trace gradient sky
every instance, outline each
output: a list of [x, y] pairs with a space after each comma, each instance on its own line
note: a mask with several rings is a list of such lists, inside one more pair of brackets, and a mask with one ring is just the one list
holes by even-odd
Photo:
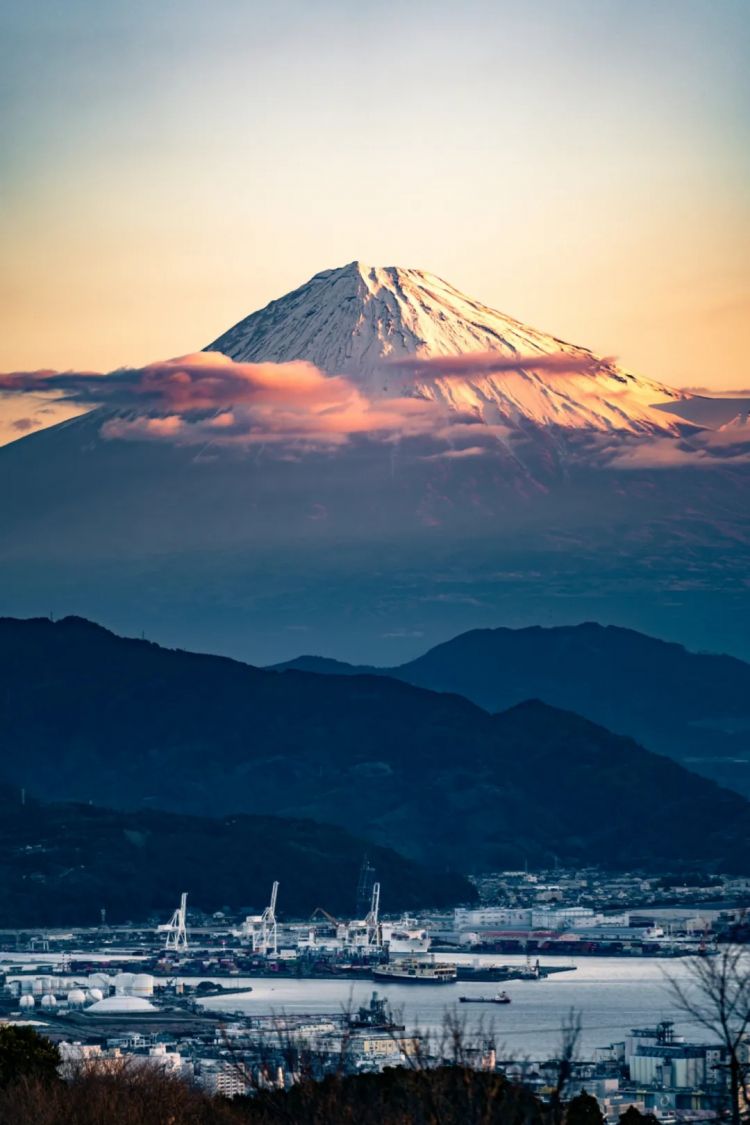
[[211, 0], [127, 0], [18, 0], [6, 6], [0, 33], [1, 191], [0, 370], [70, 367], [104, 369], [195, 351], [245, 315], [319, 271], [354, 259], [431, 269], [472, 295], [531, 324], [619, 359], [635, 371], [679, 385], [747, 388], [750, 311], [750, 115], [748, 70], [750, 6], [746, 0], [517, 0], [353, 3], [349, 0]]

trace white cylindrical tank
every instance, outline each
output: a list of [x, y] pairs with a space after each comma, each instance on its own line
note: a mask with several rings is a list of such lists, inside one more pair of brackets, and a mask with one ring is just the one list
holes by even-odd
[[56, 997], [51, 993], [47, 993], [42, 996], [41, 1003], [42, 1008], [49, 1009], [56, 1007], [57, 1003]]
[[116, 995], [127, 995], [131, 994], [133, 982], [135, 979], [135, 974], [127, 972], [115, 974], [114, 983]]
[[44, 992], [42, 979], [38, 978], [34, 978], [32, 982], [32, 993], [35, 995], [40, 995]]
[[141, 973], [136, 974], [130, 985], [130, 994], [141, 997], [148, 998], [153, 996], [154, 990], [154, 978], [151, 974]]
[[103, 993], [101, 989], [96, 987], [88, 989], [87, 995], [87, 999], [92, 1003], [97, 1002], [103, 999]]
[[20, 996], [19, 1005], [21, 1008], [26, 1010], [34, 1008], [36, 1002], [33, 996], [29, 993], [25, 993]]
[[68, 992], [67, 997], [68, 1004], [72, 1007], [82, 1007], [86, 1001], [86, 996], [83, 990], [76, 988]]

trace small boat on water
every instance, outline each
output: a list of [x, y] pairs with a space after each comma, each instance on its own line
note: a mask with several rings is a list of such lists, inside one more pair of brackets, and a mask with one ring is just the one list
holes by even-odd
[[459, 997], [459, 1002], [464, 1003], [507, 1004], [511, 1004], [511, 999], [506, 992], [502, 991], [497, 993], [494, 997], [473, 997], [463, 996]]

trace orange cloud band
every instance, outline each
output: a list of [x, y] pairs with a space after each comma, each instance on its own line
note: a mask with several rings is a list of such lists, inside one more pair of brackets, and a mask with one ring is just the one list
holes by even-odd
[[357, 434], [414, 435], [431, 431], [447, 421], [445, 409], [420, 397], [397, 397], [372, 400], [344, 376], [328, 376], [307, 362], [240, 364], [218, 353], [200, 353], [154, 363], [138, 369], [123, 369], [110, 373], [37, 371], [0, 375], [0, 390], [21, 393], [52, 391], [82, 404], [112, 406], [129, 412], [128, 416], [112, 418], [103, 423], [102, 433], [109, 438], [164, 439], [182, 442], [213, 440], [225, 443], [286, 441], [337, 446]]

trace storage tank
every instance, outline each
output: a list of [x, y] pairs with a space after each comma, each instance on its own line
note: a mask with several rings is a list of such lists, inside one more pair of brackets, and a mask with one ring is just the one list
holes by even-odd
[[41, 1003], [42, 1008], [47, 1009], [51, 1009], [57, 1007], [57, 1001], [55, 995], [51, 993], [47, 993], [42, 996]]
[[114, 982], [114, 978], [103, 972], [98, 972], [88, 975], [88, 988], [98, 988], [102, 992], [103, 996], [109, 995], [110, 990]]
[[132, 986], [135, 979], [135, 974], [127, 972], [117, 974], [114, 978], [114, 984], [116, 995], [129, 995], [132, 991]]
[[155, 1012], [159, 1010], [148, 1000], [130, 995], [116, 995], [102, 1000], [93, 1005], [87, 1010], [92, 1014], [110, 1014], [135, 1015], [146, 1012]]
[[29, 992], [21, 995], [19, 1002], [20, 1008], [25, 1010], [34, 1009], [36, 1001]]
[[96, 987], [88, 989], [87, 998], [90, 1002], [94, 1003], [99, 1001], [103, 999], [103, 993], [101, 989]]
[[154, 990], [154, 978], [151, 974], [141, 973], [135, 975], [130, 987], [130, 994], [138, 997], [149, 998], [153, 996]]
[[86, 995], [82, 989], [76, 988], [68, 992], [67, 997], [68, 1004], [72, 1007], [82, 1007], [86, 1001]]

